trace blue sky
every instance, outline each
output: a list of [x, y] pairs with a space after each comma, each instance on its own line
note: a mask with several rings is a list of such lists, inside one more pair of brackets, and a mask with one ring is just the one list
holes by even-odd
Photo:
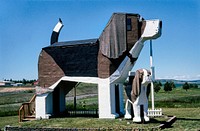
[[[49, 1], [41, 1], [37, 0], [31, 1], [21, 0], [17, 1], [5, 0], [1, 0], [0, 3], [0, 80], [5, 79], [37, 79], [38, 75], [37, 69], [38, 57], [42, 48], [48, 46], [50, 42], [50, 37], [53, 29], [59, 18], [63, 19], [64, 26], [59, 37], [59, 41], [78, 40], [83, 39], [98, 38], [107, 23], [113, 12], [120, 12], [137, 13], [146, 19], [161, 19], [163, 23], [162, 35], [159, 39], [153, 40], [153, 51], [154, 61], [153, 61], [156, 71], [156, 78], [192, 79], [200, 79], [200, 21], [200, 0], [118, 0], [83, 0]], [[140, 68], [145, 68], [149, 69], [149, 41], [147, 41], [133, 70], [136, 70]]]

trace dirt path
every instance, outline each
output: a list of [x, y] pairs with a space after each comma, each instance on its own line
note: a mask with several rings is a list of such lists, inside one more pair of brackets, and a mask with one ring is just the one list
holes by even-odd
[[32, 87], [1, 87], [0, 89], [0, 93], [11, 92], [17, 92], [30, 90], [34, 90], [36, 88]]

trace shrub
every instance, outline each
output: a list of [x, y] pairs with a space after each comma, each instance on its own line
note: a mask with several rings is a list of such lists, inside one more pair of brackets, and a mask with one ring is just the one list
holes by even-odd
[[164, 85], [164, 89], [166, 92], [171, 91], [172, 91], [172, 87], [170, 83], [168, 82], [167, 81]]
[[185, 89], [187, 91], [189, 88], [190, 87], [188, 83], [186, 81], [184, 85], [183, 83], [183, 89]]
[[159, 84], [158, 82], [154, 82], [154, 90], [157, 94], [160, 90], [162, 85], [159, 81]]
[[172, 89], [176, 88], [176, 87], [173, 81], [172, 82], [171, 80], [170, 85]]

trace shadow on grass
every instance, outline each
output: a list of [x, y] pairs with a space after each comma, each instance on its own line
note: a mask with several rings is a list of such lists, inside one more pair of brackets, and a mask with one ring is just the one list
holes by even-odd
[[98, 115], [98, 110], [96, 109], [92, 109], [94, 110], [67, 110], [64, 112], [57, 114], [53, 116], [50, 117], [53, 118], [62, 118], [69, 117], [67, 118], [78, 117], [85, 117], [98, 118], [99, 114]]
[[200, 121], [200, 119], [188, 118], [177, 118], [177, 120], [192, 121]]
[[149, 123], [162, 124], [163, 124], [167, 121], [162, 120], [158, 120], [153, 118], [151, 118]]

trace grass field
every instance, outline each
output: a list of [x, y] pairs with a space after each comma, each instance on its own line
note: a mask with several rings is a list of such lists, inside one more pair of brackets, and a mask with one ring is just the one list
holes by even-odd
[[[29, 121], [29, 122], [18, 123], [18, 117], [16, 116], [10, 116], [6, 117], [0, 117], [0, 128], [2, 128], [6, 125], [18, 126], [23, 127], [41, 127], [46, 128], [44, 127], [53, 128], [62, 128], [60, 127], [67, 128], [102, 128], [106, 129], [111, 128], [116, 130], [120, 129], [129, 128], [138, 128], [142, 129], [149, 130], [152, 128], [154, 128], [167, 119], [163, 118], [157, 118], [151, 119], [150, 123], [144, 124], [136, 124], [129, 120], [129, 121], [122, 119], [117, 119], [111, 120], [107, 119], [89, 118], [78, 117], [68, 118], [57, 118], [46, 120]], [[196, 131], [200, 129], [200, 114], [199, 112], [200, 108], [163, 108], [163, 113], [166, 115], [173, 115], [177, 116], [177, 121], [173, 124], [171, 128], [163, 129], [166, 130], [175, 130], [173, 131], [186, 130], [190, 131], [192, 130]], [[128, 121], [131, 124], [127, 124]]]
[[[184, 90], [183, 89], [179, 87], [179, 88], [172, 89], [174, 90], [170, 92], [166, 92], [162, 89], [159, 93], [155, 93], [155, 97], [154, 95], [155, 101], [155, 107], [159, 107], [164, 108], [162, 107], [179, 108], [188, 108], [186, 107], [192, 108], [196, 108], [200, 107], [200, 89], [189, 89], [188, 91]], [[149, 102], [150, 107], [151, 106], [151, 102]], [[148, 99], [151, 100], [151, 99], [152, 98]]]
[[[163, 114], [170, 116], [177, 116], [177, 121], [173, 124], [171, 128], [164, 129], [166, 130], [200, 130], [200, 89], [190, 89], [186, 91], [181, 88], [177, 88], [172, 91], [167, 93], [162, 90], [158, 93], [155, 93], [155, 108], [163, 108]], [[126, 128], [137, 128], [149, 130], [150, 129], [157, 126], [164, 121], [168, 120], [164, 117], [151, 119], [150, 123], [144, 124], [136, 124], [131, 121], [124, 120], [123, 118], [113, 120], [93, 118], [74, 117], [72, 118], [55, 118], [47, 120], [41, 120], [18, 123], [18, 116], [6, 116], [4, 117], [0, 117], [0, 127], [1, 129], [6, 125], [25, 127], [51, 127], [62, 128], [60, 127], [69, 128], [103, 128], [105, 129], [112, 128], [116, 130]], [[10, 94], [0, 96], [0, 112], [7, 111], [9, 107], [5, 107], [11, 104], [13, 107], [16, 103], [16, 107], [18, 106], [17, 104], [25, 101], [29, 99], [29, 95], [31, 98], [33, 94], [32, 92], [17, 92], [19, 93]], [[97, 96], [91, 96], [93, 97], [83, 98], [77, 101], [77, 103], [80, 108], [82, 107], [81, 103], [85, 102], [85, 108], [98, 108], [98, 103], [97, 105], [98, 100]], [[92, 87], [92, 93], [97, 93], [97, 87]], [[79, 94], [83, 94], [83, 84], [80, 88]], [[66, 106], [72, 106], [73, 102], [69, 100]], [[91, 87], [87, 84], [87, 93], [90, 91]], [[1, 108], [2, 105], [4, 105], [4, 109]], [[151, 104], [151, 102], [148, 103]]]
[[[0, 92], [0, 116], [5, 116], [16, 115], [18, 114], [18, 110], [23, 102], [28, 102], [34, 94], [34, 90], [24, 90], [26, 91], [22, 90], [24, 91], [17, 91], [9, 92], [11, 91], [5, 92]], [[9, 87], [8, 88], [9, 90]]]

